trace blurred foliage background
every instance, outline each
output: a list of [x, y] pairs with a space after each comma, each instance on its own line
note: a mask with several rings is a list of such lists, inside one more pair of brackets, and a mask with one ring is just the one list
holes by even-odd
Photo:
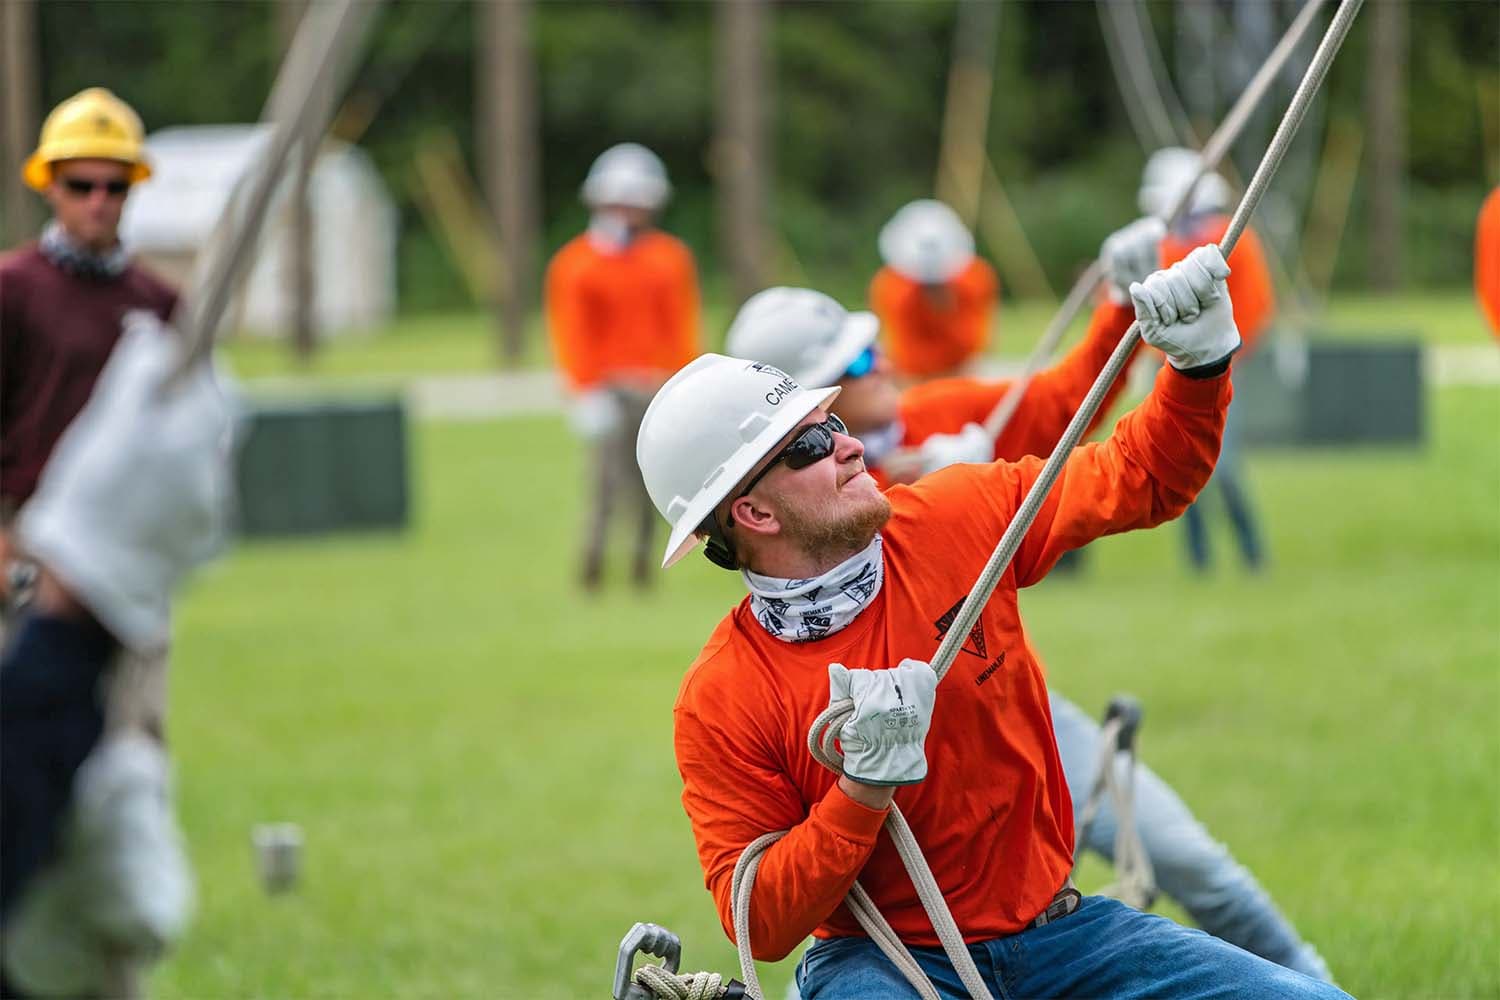
[[[784, 0], [772, 10], [774, 208], [780, 279], [807, 281], [856, 300], [877, 264], [874, 233], [900, 204], [932, 193], [956, 6], [939, 0], [825, 3]], [[533, 31], [537, 63], [545, 253], [550, 253], [585, 224], [576, 191], [594, 155], [616, 141], [645, 142], [666, 160], [677, 192], [663, 222], [697, 252], [710, 296], [720, 289], [712, 186], [714, 115], [712, 4], [627, 0], [613, 3], [546, 2], [535, 5]], [[1130, 218], [1143, 153], [1128, 127], [1094, 4], [1013, 0], [1002, 7], [987, 147], [1053, 287], [1065, 285], [1108, 229]], [[258, 117], [280, 55], [274, 4], [266, 2], [52, 2], [39, 5], [40, 77], [45, 108], [90, 84], [108, 85], [137, 106], [151, 130], [174, 124], [252, 121]], [[1412, 4], [1408, 19], [1404, 284], [1411, 288], [1456, 287], [1470, 281], [1473, 223], [1479, 201], [1500, 176], [1499, 5], [1490, 0]], [[442, 130], [456, 135], [472, 170], [475, 148], [476, 4], [454, 0], [394, 0], [382, 17], [354, 89], [377, 95], [379, 110], [362, 136], [401, 209], [400, 302], [407, 312], [468, 305], [469, 295], [415, 206], [413, 157], [421, 144]], [[1368, 23], [1358, 26], [1330, 75], [1321, 122], [1298, 138], [1320, 150], [1327, 121], [1363, 121], [1366, 79], [1383, 68], [1369, 64]], [[1366, 279], [1363, 181], [1357, 182], [1333, 288], [1360, 288]], [[1169, 65], [1180, 40], [1171, 2], [1154, 0], [1145, 6]], [[1282, 209], [1301, 213], [1311, 186], [1309, 178]], [[1248, 141], [1236, 153], [1246, 174], [1261, 151]], [[1277, 116], [1290, 94], [1289, 84], [1272, 99]], [[1278, 31], [1292, 7], [1280, 4]]]

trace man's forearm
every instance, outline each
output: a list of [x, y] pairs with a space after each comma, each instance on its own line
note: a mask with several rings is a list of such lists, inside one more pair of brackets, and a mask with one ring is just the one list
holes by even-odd
[[838, 788], [856, 802], [870, 809], [877, 810], [886, 810], [892, 802], [895, 790], [895, 786], [879, 786], [866, 784], [852, 780], [846, 776], [840, 776], [838, 783]]
[[[874, 849], [893, 790], [850, 782], [856, 794], [844, 790], [847, 779], [841, 779], [798, 825], [766, 851], [758, 871], [750, 913], [750, 944], [757, 960], [776, 961], [784, 957], [838, 908]], [[733, 937], [731, 877], [726, 871], [713, 887], [725, 930]], [[885, 801], [885, 806], [868, 805], [854, 794], [874, 802]]]

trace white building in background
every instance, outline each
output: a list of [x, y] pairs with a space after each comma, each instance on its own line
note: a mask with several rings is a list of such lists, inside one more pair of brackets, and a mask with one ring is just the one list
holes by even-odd
[[[322, 146], [309, 183], [313, 233], [314, 317], [321, 336], [382, 326], [392, 318], [396, 302], [396, 250], [398, 215], [389, 194], [367, 155], [355, 147], [329, 139]], [[150, 135], [146, 142], [153, 169], [152, 177], [138, 186], [126, 203], [121, 230], [122, 241], [148, 266], [180, 287], [187, 283], [198, 250], [209, 237], [235, 185], [268, 143], [268, 129], [257, 125], [173, 127]], [[279, 335], [291, 329], [293, 313], [292, 234], [288, 177], [280, 186], [267, 219], [253, 267], [226, 320], [230, 329], [258, 335]]]

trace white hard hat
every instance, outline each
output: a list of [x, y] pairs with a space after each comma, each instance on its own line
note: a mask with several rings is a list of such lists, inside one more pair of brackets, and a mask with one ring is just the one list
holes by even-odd
[[[1138, 203], [1140, 210], [1147, 215], [1165, 217], [1197, 175], [1201, 164], [1200, 154], [1184, 147], [1166, 147], [1153, 153], [1144, 168]], [[1198, 181], [1188, 210], [1194, 213], [1223, 210], [1228, 205], [1231, 195], [1228, 184], [1221, 175], [1210, 171]]]
[[831, 297], [811, 289], [776, 287], [758, 292], [741, 307], [727, 333], [726, 350], [731, 356], [764, 362], [782, 369], [803, 385], [819, 386], [835, 384], [860, 354], [876, 342], [880, 323], [872, 312], [848, 312]]
[[784, 436], [816, 409], [825, 409], [840, 392], [839, 387], [806, 389], [784, 371], [767, 364], [706, 353], [677, 372], [655, 395], [640, 425], [637, 442], [637, 460], [650, 497], [672, 528], [661, 564], [665, 569], [696, 547], [698, 527]]
[[607, 149], [592, 164], [581, 190], [582, 200], [591, 207], [606, 205], [625, 205], [656, 211], [666, 203], [672, 191], [663, 162], [646, 147], [636, 143], [621, 143]]
[[911, 202], [899, 210], [883, 228], [878, 239], [879, 252], [887, 264], [910, 279], [926, 284], [942, 283], [956, 277], [974, 257], [974, 241], [961, 219], [950, 207], [940, 201], [925, 199]]

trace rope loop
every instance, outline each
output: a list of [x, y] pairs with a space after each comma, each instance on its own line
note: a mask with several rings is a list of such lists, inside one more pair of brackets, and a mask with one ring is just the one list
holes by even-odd
[[646, 964], [636, 969], [633, 978], [634, 983], [661, 1000], [719, 1000], [727, 991], [722, 974], [702, 971], [686, 974], [674, 974], [656, 964]]

